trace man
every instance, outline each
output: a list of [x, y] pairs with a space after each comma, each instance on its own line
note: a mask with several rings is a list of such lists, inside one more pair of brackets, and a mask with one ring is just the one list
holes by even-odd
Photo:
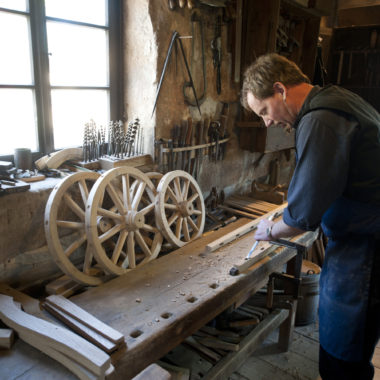
[[319, 370], [323, 380], [365, 380], [373, 378], [374, 370], [370, 362], [380, 333], [380, 117], [377, 111], [357, 95], [336, 86], [319, 87], [311, 85], [309, 80], [294, 63], [277, 54], [268, 54], [258, 58], [246, 71], [242, 91], [242, 102], [245, 107], [253, 111], [264, 120], [266, 126], [276, 125], [293, 127], [296, 131], [296, 166], [288, 191], [288, 205], [283, 214], [283, 220], [275, 223], [266, 219], [260, 222], [255, 236], [256, 240], [269, 240], [293, 236], [304, 231], [315, 230], [320, 224], [329, 241], [321, 274], [319, 315], [320, 333], [320, 349]]

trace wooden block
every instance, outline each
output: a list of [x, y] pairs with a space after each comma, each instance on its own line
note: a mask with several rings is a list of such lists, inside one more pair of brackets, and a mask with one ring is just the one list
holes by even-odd
[[212, 348], [216, 348], [228, 351], [238, 351], [239, 349], [239, 344], [230, 343], [216, 338], [214, 337], [206, 337], [204, 338], [197, 338], [198, 342], [208, 347]]
[[173, 365], [162, 361], [157, 362], [159, 366], [165, 369], [169, 372], [171, 376], [171, 380], [189, 380], [190, 378], [190, 369]]
[[20, 180], [27, 183], [31, 182], [35, 182], [43, 180], [46, 178], [45, 175], [35, 175], [35, 176], [19, 178], [19, 180]]
[[134, 380], [170, 380], [171, 376], [169, 372], [162, 368], [158, 365], [154, 363], [153, 363], [146, 368], [136, 376], [131, 379]]
[[14, 333], [12, 329], [2, 328], [0, 328], [0, 348], [10, 349], [13, 343], [14, 339]]
[[146, 155], [134, 156], [122, 159], [120, 158], [103, 157], [99, 159], [100, 167], [104, 170], [109, 170], [116, 167], [124, 166], [137, 167], [141, 166], [152, 165], [153, 164], [153, 160], [151, 155], [147, 154]]
[[196, 350], [201, 354], [206, 355], [207, 358], [212, 360], [214, 362], [218, 362], [221, 358], [221, 356], [198, 342], [197, 341], [197, 340], [190, 336], [191, 337], [187, 337], [184, 341], [184, 343]]
[[124, 335], [104, 323], [72, 302], [65, 298], [61, 296], [52, 295], [47, 297], [45, 301], [55, 307], [87, 326], [94, 330], [98, 333], [115, 343], [120, 343], [124, 342]]
[[82, 148], [68, 148], [49, 154], [35, 161], [35, 165], [38, 170], [49, 169], [56, 169], [62, 164], [66, 161], [71, 160], [81, 160], [83, 157], [83, 152]]
[[84, 285], [83, 284], [79, 284], [67, 275], [64, 275], [47, 284], [45, 287], [46, 292], [50, 295], [62, 295], [66, 297], [68, 297], [84, 287]]
[[97, 375], [103, 375], [111, 364], [109, 355], [77, 335], [63, 328], [31, 315], [19, 310], [13, 302], [12, 298], [4, 295], [0, 295], [0, 319], [9, 327], [15, 330], [21, 338], [22, 336], [29, 340], [28, 342], [38, 349], [40, 345], [50, 347], [73, 360], [82, 362], [80, 364]]
[[57, 308], [45, 302], [42, 306], [54, 316], [68, 326], [74, 331], [85, 338], [89, 341], [108, 353], [115, 351], [118, 347], [117, 345], [90, 328], [82, 324], [82, 323], [71, 317]]

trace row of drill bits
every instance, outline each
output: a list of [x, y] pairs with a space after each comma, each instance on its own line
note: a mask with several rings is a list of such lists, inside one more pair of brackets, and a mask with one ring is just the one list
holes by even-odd
[[137, 117], [134, 122], [129, 122], [126, 132], [122, 120], [116, 121], [111, 121], [106, 129], [103, 126], [97, 127], [95, 122], [92, 120], [88, 123], [86, 123], [84, 128], [83, 149], [83, 161], [87, 162], [99, 159], [101, 157], [107, 156], [121, 159], [141, 154], [143, 154], [143, 148], [144, 144], [143, 137], [143, 130]]

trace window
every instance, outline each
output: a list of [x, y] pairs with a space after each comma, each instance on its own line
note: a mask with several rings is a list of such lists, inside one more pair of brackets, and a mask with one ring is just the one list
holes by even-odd
[[65, 147], [82, 146], [83, 125], [92, 119], [99, 125], [106, 125], [111, 120], [121, 119], [120, 105], [123, 104], [120, 95], [122, 87], [121, 74], [121, 0], [0, 0], [0, 47], [1, 51], [0, 70], [0, 155], [2, 159], [10, 158], [15, 148], [29, 148], [36, 154], [42, 155]]

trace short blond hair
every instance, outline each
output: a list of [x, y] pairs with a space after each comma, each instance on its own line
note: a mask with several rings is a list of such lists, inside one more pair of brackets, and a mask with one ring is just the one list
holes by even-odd
[[241, 104], [247, 109], [249, 109], [247, 102], [247, 96], [249, 92], [257, 98], [261, 100], [273, 96], [274, 92], [273, 85], [276, 82], [281, 82], [286, 86], [290, 86], [305, 83], [310, 83], [309, 79], [295, 63], [280, 55], [275, 53], [270, 53], [261, 56], [252, 64], [247, 68], [244, 74], [243, 84], [241, 94]]

